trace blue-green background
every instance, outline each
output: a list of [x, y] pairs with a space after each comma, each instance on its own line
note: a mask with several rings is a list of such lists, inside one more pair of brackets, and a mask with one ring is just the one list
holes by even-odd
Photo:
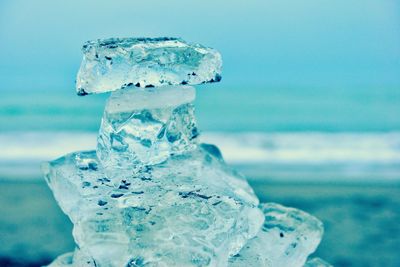
[[189, 41], [197, 42], [214, 47], [222, 53], [224, 62], [223, 80], [221, 84], [201, 87], [198, 91], [197, 107], [200, 125], [203, 130], [252, 131], [400, 131], [400, 2], [387, 0], [377, 1], [324, 1], [318, 0], [296, 1], [177, 1], [101, 1], [1, 0], [0, 5], [0, 91], [0, 130], [97, 130], [105, 96], [97, 96], [80, 99], [74, 96], [74, 81], [82, 56], [80, 50], [81, 45], [85, 40], [115, 36], [179, 36]]
[[[400, 245], [400, 162], [400, 0], [204, 0], [200, 1], [166, 0], [64, 0], [0, 0], [0, 266], [39, 266], [50, 263], [57, 255], [74, 249], [70, 222], [57, 205], [39, 170], [40, 163], [82, 147], [89, 136], [93, 136], [93, 147], [107, 94], [76, 97], [74, 80], [82, 57], [80, 47], [85, 41], [98, 38], [138, 36], [177, 36], [218, 49], [224, 58], [222, 83], [198, 86], [196, 104], [198, 123], [205, 136], [219, 132], [215, 141], [227, 160], [238, 158], [235, 168], [247, 175], [252, 186], [262, 202], [277, 202], [302, 209], [320, 218], [325, 227], [325, 235], [315, 254], [340, 267], [400, 267], [399, 249]], [[282, 157], [267, 157], [261, 161], [253, 150]]]

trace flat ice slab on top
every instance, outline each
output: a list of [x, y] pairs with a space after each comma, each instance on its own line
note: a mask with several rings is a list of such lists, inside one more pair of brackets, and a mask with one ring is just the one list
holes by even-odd
[[171, 38], [163, 37], [161, 38], [119, 38], [101, 39], [93, 41], [89, 41], [84, 44], [82, 50], [84, 54], [83, 60], [79, 71], [77, 77], [76, 87], [78, 95], [82, 95], [114, 91], [128, 86], [147, 87], [155, 87], [167, 85], [176, 85], [187, 84], [192, 85], [210, 82], [218, 82], [221, 78], [221, 73], [222, 61], [221, 56], [216, 50], [197, 44], [188, 43], [178, 38]]

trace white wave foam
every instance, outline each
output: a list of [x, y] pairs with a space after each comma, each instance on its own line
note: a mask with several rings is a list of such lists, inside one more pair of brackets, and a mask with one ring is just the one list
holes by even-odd
[[[390, 165], [391, 179], [400, 180], [400, 132], [382, 133], [324, 133], [320, 132], [278, 133], [243, 133], [209, 132], [201, 135], [201, 141], [218, 145], [226, 161], [231, 164], [242, 166], [242, 171], [251, 170], [254, 176], [255, 169], [260, 171], [259, 176], [263, 176], [268, 171], [275, 172], [285, 170], [285, 176], [289, 168], [294, 173], [299, 171], [314, 172], [322, 166], [331, 173], [333, 166], [342, 166], [333, 170], [338, 172], [342, 170], [360, 171], [364, 174], [371, 172], [371, 165], [373, 170], [380, 170]], [[51, 160], [73, 151], [94, 149], [96, 145], [96, 133], [86, 132], [15, 132], [13, 133], [0, 133], [0, 177], [6, 177], [29, 176], [41, 176], [38, 166], [41, 161]]]
[[203, 141], [218, 144], [225, 157], [228, 162], [240, 164], [243, 163], [294, 163], [311, 164], [357, 162], [370, 163], [393, 163], [400, 162], [400, 133], [396, 132], [390, 133], [318, 133], [314, 132], [306, 133], [302, 132], [300, 133], [234, 133], [230, 134], [224, 133], [209, 133], [204, 135]]
[[74, 132], [12, 132], [10, 133], [0, 133], [0, 161], [25, 161], [50, 160], [59, 157], [64, 154], [78, 150], [85, 150], [94, 149], [96, 145], [96, 133]]

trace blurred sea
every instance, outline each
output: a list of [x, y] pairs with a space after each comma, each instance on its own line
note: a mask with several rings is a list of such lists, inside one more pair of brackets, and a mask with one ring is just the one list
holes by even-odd
[[[213, 85], [215, 86], [199, 86], [197, 91], [196, 108], [199, 127], [202, 131], [202, 141], [219, 145], [228, 163], [236, 165], [252, 179], [325, 180], [348, 181], [359, 180], [381, 182], [400, 180], [400, 91], [393, 88], [364, 88], [360, 89], [338, 88], [266, 88]], [[0, 101], [0, 178], [7, 179], [40, 177], [39, 162], [51, 159], [75, 150], [95, 149], [96, 133], [100, 124], [102, 113], [107, 95], [76, 96], [73, 90], [33, 91], [27, 89], [18, 91], [2, 90]]]
[[[285, 87], [229, 86], [221, 84], [198, 86], [196, 104], [199, 126], [204, 131], [243, 132], [302, 132], [306, 131], [317, 132], [381, 132], [400, 131], [400, 87], [364, 87], [360, 88], [336, 87], [329, 88], [311, 87], [307, 88]], [[83, 97], [76, 96], [73, 88], [47, 91], [29, 90], [29, 89], [13, 91], [0, 88], [0, 131], [97, 131], [107, 95], [94, 95]]]

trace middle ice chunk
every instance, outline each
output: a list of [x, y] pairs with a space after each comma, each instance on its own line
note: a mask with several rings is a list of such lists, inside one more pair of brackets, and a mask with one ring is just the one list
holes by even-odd
[[115, 168], [138, 168], [142, 166], [160, 163], [172, 155], [178, 155], [193, 150], [197, 145], [198, 130], [195, 122], [193, 101], [195, 97], [195, 89], [190, 86], [169, 86], [162, 88], [129, 88], [113, 92], [106, 105], [98, 139], [97, 154], [104, 167], [111, 166]]

